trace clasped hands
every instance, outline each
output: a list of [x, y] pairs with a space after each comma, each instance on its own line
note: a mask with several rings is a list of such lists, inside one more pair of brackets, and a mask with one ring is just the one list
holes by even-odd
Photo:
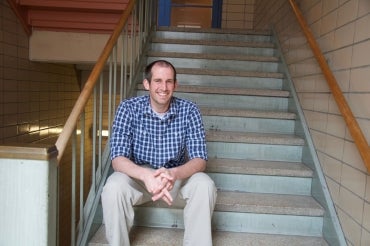
[[147, 177], [145, 181], [144, 181], [147, 189], [152, 195], [152, 200], [155, 201], [161, 199], [169, 205], [171, 205], [173, 201], [173, 199], [169, 191], [171, 191], [174, 185], [175, 179], [171, 174], [171, 172], [167, 169], [162, 167], [162, 168], [156, 170], [151, 172]]

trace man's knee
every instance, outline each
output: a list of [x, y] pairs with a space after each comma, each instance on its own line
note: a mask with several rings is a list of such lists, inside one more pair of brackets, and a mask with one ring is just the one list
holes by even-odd
[[197, 173], [192, 176], [189, 180], [191, 184], [191, 190], [193, 190], [193, 192], [198, 192], [202, 193], [202, 196], [207, 196], [214, 199], [215, 201], [217, 194], [217, 189], [215, 184], [213, 180], [206, 174], [201, 172], [202, 173]]

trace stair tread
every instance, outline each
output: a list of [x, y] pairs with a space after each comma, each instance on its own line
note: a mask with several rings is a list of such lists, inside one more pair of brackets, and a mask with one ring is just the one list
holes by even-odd
[[284, 74], [277, 72], [265, 72], [251, 71], [229, 70], [204, 69], [202, 68], [178, 68], [176, 69], [178, 74], [184, 74], [203, 75], [224, 76], [234, 76], [247, 77], [268, 78], [280, 78], [278, 79], [284, 78]]
[[289, 162], [269, 161], [249, 160], [243, 160], [224, 158], [210, 158], [207, 162], [207, 172], [218, 173], [238, 174], [259, 175], [283, 176], [304, 177], [312, 177], [313, 173], [312, 170], [305, 165], [301, 163]]
[[238, 132], [232, 131], [206, 130], [206, 140], [212, 142], [221, 142], [242, 143], [265, 144], [269, 144], [276, 145], [274, 144], [289, 145], [303, 145], [305, 140], [301, 138], [294, 135], [287, 134], [265, 133]]
[[[250, 233], [226, 232], [222, 231], [214, 231], [212, 234], [214, 246], [222, 246], [226, 245], [233, 246], [249, 246], [253, 245], [266, 246], [272, 245], [277, 246], [283, 246], [290, 245], [303, 246], [320, 245], [324, 246], [328, 245], [324, 239], [320, 237], [297, 236], [287, 235], [262, 234]], [[176, 228], [160, 228], [138, 227], [134, 227], [130, 234], [132, 246], [147, 246], [158, 245], [165, 246], [182, 245], [184, 230]], [[108, 242], [105, 238], [105, 227], [102, 225], [90, 242], [88, 246], [108, 246]]]
[[[289, 93], [290, 92], [281, 90], [263, 89], [255, 89], [243, 88], [221, 87], [202, 86], [194, 85], [177, 85], [176, 92], [200, 93], [212, 94], [233, 95], [243, 95], [256, 96], [279, 97], [289, 97]], [[144, 90], [144, 88], [143, 84], [139, 84], [137, 89]]]
[[279, 111], [267, 111], [257, 110], [235, 109], [221, 108], [205, 107], [200, 107], [200, 111], [202, 112], [202, 115], [222, 116], [237, 117], [263, 118], [276, 119], [288, 119], [292, 120], [296, 119], [296, 115], [295, 113]]
[[[232, 212], [245, 213], [268, 214], [293, 215], [300, 216], [312, 216], [316, 217], [323, 216], [324, 210], [311, 196], [281, 194], [257, 193], [232, 191], [226, 191], [218, 190], [217, 199], [214, 211], [217, 212]], [[176, 199], [171, 207], [162, 201], [154, 202], [149, 202], [141, 205], [138, 207], [163, 208], [175, 208], [180, 209], [184, 208], [185, 204], [183, 200]]]
[[195, 45], [221, 46], [239, 47], [260, 48], [274, 48], [274, 44], [270, 42], [257, 42], [235, 41], [226, 41], [222, 40], [206, 39], [182, 39], [164, 38], [160, 38], [156, 37], [152, 39], [153, 44], [154, 43], [159, 43], [174, 44]]
[[241, 212], [265, 214], [282, 214], [287, 215], [310, 216], [323, 216], [324, 210], [311, 196], [278, 194], [271, 194], [255, 193], [241, 192], [218, 191], [218, 196], [215, 211]]
[[172, 52], [171, 52], [150, 51], [149, 53], [148, 51], [148, 56], [164, 57], [179, 58], [205, 59], [214, 60], [231, 60], [246, 61], [267, 62], [277, 62], [280, 60], [276, 57], [272, 56], [263, 56], [241, 55], [224, 54], [196, 53], [174, 52]]
[[236, 34], [241, 35], [239, 34], [248, 35], [256, 35], [271, 36], [271, 31], [269, 30], [263, 30], [234, 28], [221, 28], [223, 29], [217, 28], [196, 28], [176, 27], [173, 26], [167, 27], [162, 26], [157, 28], [158, 31], [164, 31], [179, 32], [200, 33], [209, 33], [230, 34]]

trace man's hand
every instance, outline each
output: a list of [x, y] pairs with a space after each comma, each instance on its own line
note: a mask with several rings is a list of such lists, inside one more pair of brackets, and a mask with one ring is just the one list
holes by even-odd
[[173, 204], [172, 203], [173, 199], [169, 192], [173, 187], [174, 179], [170, 174], [168, 170], [164, 168], [160, 168], [159, 170], [153, 171], [149, 169], [147, 169], [148, 173], [145, 175], [144, 182], [147, 189], [153, 196], [152, 195], [152, 200], [155, 201], [161, 199], [167, 203], [169, 205]]
[[155, 201], [161, 199], [167, 203], [168, 205], [172, 205], [173, 199], [170, 193], [168, 192], [173, 188], [175, 180], [171, 173], [168, 169], [164, 168], [159, 168], [161, 169], [157, 169], [154, 173], [154, 177], [155, 177], [161, 181], [163, 187], [160, 192], [157, 193], [153, 195], [152, 200]]

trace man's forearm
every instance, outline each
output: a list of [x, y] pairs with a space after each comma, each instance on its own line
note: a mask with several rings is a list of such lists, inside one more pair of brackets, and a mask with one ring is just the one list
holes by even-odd
[[132, 178], [140, 180], [144, 182], [145, 182], [146, 176], [151, 174], [152, 172], [150, 169], [142, 167], [138, 165], [137, 165], [129, 159], [125, 157], [121, 156], [117, 157], [112, 160], [112, 166], [114, 170], [120, 172], [124, 173]]
[[199, 158], [195, 158], [188, 161], [188, 162], [181, 166], [170, 169], [171, 174], [176, 180], [179, 179], [181, 179], [179, 180], [185, 179], [191, 176], [195, 173], [204, 171], [206, 167], [206, 161], [203, 159]]

